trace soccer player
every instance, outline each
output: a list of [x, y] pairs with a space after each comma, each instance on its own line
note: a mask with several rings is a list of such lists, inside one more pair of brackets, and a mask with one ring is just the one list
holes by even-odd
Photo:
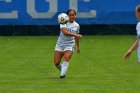
[[[77, 47], [77, 53], [80, 53], [80, 40], [82, 37], [82, 35], [78, 34], [79, 32], [79, 28], [80, 30], [79, 24], [75, 22], [76, 15], [76, 11], [72, 9], [70, 9], [67, 12], [68, 17], [69, 15], [69, 22], [68, 22], [65, 24], [60, 24], [60, 31], [61, 29], [60, 34], [55, 48], [54, 57], [54, 63], [58, 70], [59, 68], [60, 72], [61, 70], [60, 79], [64, 79], [68, 68], [70, 59], [74, 51], [75, 41], [77, 46], [76, 49]], [[63, 62], [61, 65], [61, 60], [63, 56]]]
[[136, 40], [129, 50], [125, 53], [124, 58], [125, 59], [127, 60], [130, 56], [133, 51], [138, 48], [138, 61], [140, 64], [140, 6], [139, 4], [136, 8], [136, 16], [139, 22], [138, 22], [136, 27], [137, 33], [137, 39]]

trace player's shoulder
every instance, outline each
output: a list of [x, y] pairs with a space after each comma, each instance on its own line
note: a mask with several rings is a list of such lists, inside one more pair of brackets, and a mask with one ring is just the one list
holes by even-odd
[[140, 22], [138, 22], [136, 28], [137, 32], [139, 32], [140, 30]]
[[79, 27], [79, 24], [78, 23], [74, 21], [74, 25]]
[[138, 27], [140, 27], [140, 20], [137, 24]]
[[60, 28], [66, 28], [68, 26], [65, 24], [60, 24]]

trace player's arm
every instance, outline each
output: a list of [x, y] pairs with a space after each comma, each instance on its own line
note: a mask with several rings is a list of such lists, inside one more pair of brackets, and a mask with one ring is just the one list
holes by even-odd
[[68, 30], [67, 32], [66, 25], [67, 24], [60, 24], [60, 28], [64, 35], [69, 36], [73, 36], [78, 38], [82, 38], [82, 35], [69, 32]]
[[80, 39], [79, 38], [75, 38], [76, 46], [77, 52], [79, 55], [80, 51]]
[[138, 48], [138, 39], [137, 39], [130, 48], [130, 49], [125, 53], [124, 58], [126, 61], [130, 56], [133, 51]]
[[[75, 36], [76, 47], [78, 55], [80, 52], [80, 38], [76, 38]], [[79, 26], [76, 33], [79, 33], [80, 32], [80, 28]]]
[[61, 30], [64, 34], [64, 35], [69, 36], [73, 36], [77, 38], [82, 38], [82, 35], [78, 34], [75, 34], [68, 31], [67, 30], [64, 26], [63, 28], [60, 28]]

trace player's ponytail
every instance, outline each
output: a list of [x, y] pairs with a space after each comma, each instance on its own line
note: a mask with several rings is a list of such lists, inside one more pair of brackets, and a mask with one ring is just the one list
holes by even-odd
[[137, 5], [136, 8], [136, 12], [140, 12], [140, 5]]

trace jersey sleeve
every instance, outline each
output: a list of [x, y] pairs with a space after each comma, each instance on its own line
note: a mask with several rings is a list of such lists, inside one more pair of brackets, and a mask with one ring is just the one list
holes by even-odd
[[66, 28], [66, 24], [60, 24], [60, 28]]
[[137, 32], [137, 37], [140, 38], [140, 23], [138, 23], [136, 28]]

